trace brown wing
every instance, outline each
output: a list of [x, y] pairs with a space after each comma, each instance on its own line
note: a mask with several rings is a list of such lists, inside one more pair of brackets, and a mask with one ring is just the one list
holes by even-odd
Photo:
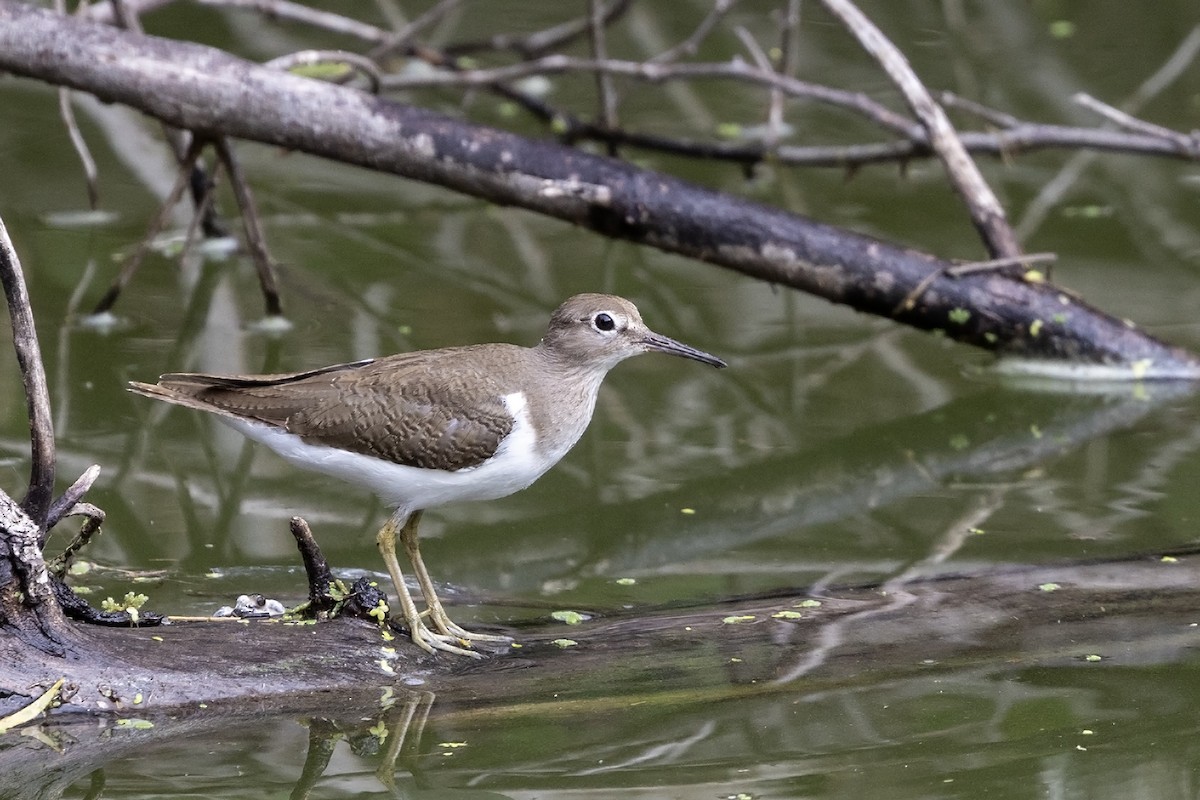
[[[182, 404], [271, 424], [301, 436], [308, 443], [332, 446], [405, 465], [436, 469], [456, 470], [479, 465], [493, 455], [514, 424], [504, 404], [502, 388], [471, 368], [472, 359], [434, 358], [428, 350], [418, 359], [402, 355], [282, 376], [220, 376], [180, 374], [163, 376], [159, 387], [190, 401]], [[170, 400], [160, 392], [153, 396]]]

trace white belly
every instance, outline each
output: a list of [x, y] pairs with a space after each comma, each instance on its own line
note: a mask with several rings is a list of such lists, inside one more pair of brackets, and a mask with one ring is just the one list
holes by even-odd
[[328, 475], [371, 490], [390, 506], [411, 511], [460, 501], [493, 499], [509, 495], [530, 485], [556, 462], [565, 452], [547, 456], [538, 452], [536, 433], [531, 424], [523, 393], [517, 392], [504, 397], [505, 406], [515, 419], [514, 427], [491, 458], [477, 466], [455, 471], [445, 471], [400, 465], [370, 456], [307, 443], [297, 436], [270, 425], [222, 416], [222, 420], [253, 440], [265, 445], [296, 466]]

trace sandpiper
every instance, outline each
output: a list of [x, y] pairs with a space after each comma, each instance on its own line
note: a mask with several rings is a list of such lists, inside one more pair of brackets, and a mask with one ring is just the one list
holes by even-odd
[[[472, 641], [508, 641], [508, 637], [471, 633], [453, 622], [446, 613], [419, 552], [417, 529], [423, 510], [452, 502], [501, 498], [529, 486], [572, 449], [590, 422], [601, 382], [610, 369], [627, 358], [646, 352], [663, 352], [724, 368], [723, 360], [649, 330], [632, 302], [613, 295], [581, 294], [567, 299], [553, 314], [542, 341], [534, 347], [497, 343], [411, 352], [289, 374], [249, 375], [166, 374], [155, 384], [130, 382], [132, 392], [219, 415], [221, 420], [300, 467], [330, 475], [374, 491], [394, 511], [377, 536], [377, 544], [394, 584], [412, 640], [422, 648], [478, 657]], [[428, 625], [408, 590], [396, 555], [397, 533], [413, 568], [427, 607]]]

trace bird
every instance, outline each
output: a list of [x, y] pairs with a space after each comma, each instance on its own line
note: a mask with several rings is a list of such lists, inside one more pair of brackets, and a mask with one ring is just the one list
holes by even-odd
[[[475, 642], [509, 642], [509, 637], [469, 632], [449, 618], [419, 551], [418, 528], [423, 511], [453, 502], [497, 499], [527, 488], [557, 462], [580, 440], [592, 417], [599, 388], [608, 371], [631, 356], [655, 352], [687, 358], [719, 368], [726, 367], [724, 360], [648, 329], [634, 303], [619, 296], [589, 293], [571, 296], [553, 312], [542, 339], [531, 348], [502, 342], [408, 352], [285, 374], [245, 375], [167, 373], [154, 384], [130, 381], [129, 390], [168, 403], [207, 412], [301, 468], [322, 473], [373, 491], [392, 511], [375, 539], [399, 599], [404, 623], [414, 643], [425, 651], [480, 657]], [[427, 610], [422, 614], [407, 587], [396, 553], [397, 536], [411, 564]]]

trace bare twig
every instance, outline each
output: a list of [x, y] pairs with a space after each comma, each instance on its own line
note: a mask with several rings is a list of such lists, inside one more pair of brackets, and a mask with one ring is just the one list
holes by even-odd
[[1131, 97], [1122, 106], [1122, 110], [1132, 113], [1159, 94], [1170, 84], [1187, 71], [1200, 55], [1200, 23], [1192, 28], [1182, 40], [1170, 57], [1148, 78], [1136, 89]]
[[63, 518], [71, 513], [71, 509], [76, 506], [90, 489], [101, 472], [100, 465], [92, 465], [53, 503], [48, 512], [47, 520], [41, 543], [44, 547], [46, 534]]
[[939, 94], [939, 101], [943, 107], [950, 107], [959, 109], [978, 117], [988, 123], [1002, 129], [1008, 129], [1016, 127], [1022, 124], [1020, 120], [1014, 116], [989, 107], [975, 101], [961, 97], [952, 92], [944, 91]]
[[[778, 145], [781, 132], [785, 94], [776, 86], [770, 87], [766, 126], [763, 127], [764, 133], [762, 137], [763, 147], [767, 154], [773, 154]], [[750, 54], [758, 69], [765, 73], [771, 73], [775, 71], [770, 59], [759, 43], [748, 30], [741, 26], [737, 26], [734, 33]]]
[[[99, 206], [98, 173], [95, 161], [79, 128], [70, 99], [70, 90], [61, 86], [58, 90], [59, 112], [67, 131], [69, 139], [77, 155], [84, 170], [85, 182], [89, 203], [89, 208], [94, 211]], [[65, 0], [55, 0], [53, 7], [58, 14], [66, 14]]]
[[[1147, 78], [1121, 106], [1122, 110], [1131, 114], [1135, 113], [1147, 102], [1186, 72], [1200, 54], [1200, 25], [1196, 25], [1183, 39], [1171, 55], [1151, 76]], [[1028, 205], [1018, 227], [1019, 233], [1025, 237], [1030, 236], [1045, 218], [1049, 211], [1075, 182], [1094, 158], [1094, 153], [1076, 153], [1038, 193]], [[1171, 142], [1160, 137], [1140, 137], [1156, 147], [1161, 147], [1172, 155], [1179, 155]], [[1128, 134], [1114, 134], [1121, 137]]]
[[55, 477], [55, 450], [53, 426], [46, 379], [29, 297], [20, 262], [4, 223], [0, 218], [0, 278], [6, 297], [12, 330], [13, 342], [24, 385], [31, 437], [31, 469], [28, 490], [20, 506], [40, 531], [45, 530], [48, 513], [51, 503]]
[[[191, 190], [194, 207], [198, 207], [208, 181], [203, 166], [194, 158], [188, 159], [192, 139], [179, 129], [166, 125], [162, 125], [164, 137], [170, 145], [176, 161], [182, 165], [188, 165], [190, 172], [188, 184]], [[114, 24], [118, 27], [138, 33], [145, 33], [139, 15], [144, 6], [136, 0], [112, 0], [114, 19]], [[214, 206], [210, 205], [203, 215], [202, 221], [206, 235], [215, 236], [227, 235], [223, 224], [216, 214]], [[117, 299], [113, 296], [112, 303]]]
[[1078, 93], [1072, 97], [1074, 102], [1098, 114], [1123, 129], [1172, 142], [1175, 146], [1185, 151], [1189, 150], [1200, 158], [1200, 133], [1194, 132], [1190, 135], [1179, 133], [1175, 131], [1137, 118], [1097, 99], [1085, 93]]
[[953, 186], [966, 203], [972, 219], [990, 253], [996, 257], [1018, 256], [1022, 249], [1007, 220], [1004, 210], [974, 163], [942, 108], [937, 104], [915, 73], [900, 50], [849, 0], [823, 0], [824, 5], [857, 37], [864, 49], [878, 61], [904, 95], [906, 101], [927, 132], [930, 144], [943, 163]]
[[114, 12], [114, 21], [119, 27], [139, 33], [144, 33], [138, 16], [139, 12], [136, 8], [131, 7], [125, 0], [109, 0]]
[[[779, 61], [778, 73], [791, 78], [795, 72], [798, 56], [798, 40], [800, 21], [800, 0], [788, 0], [780, 42], [781, 55]], [[778, 141], [784, 127], [784, 103], [785, 97], [782, 91], [774, 87], [771, 91], [771, 99], [768, 120], [768, 145], [773, 147]]]
[[461, 0], [441, 0], [417, 18], [399, 30], [389, 35], [385, 41], [373, 49], [369, 54], [370, 59], [381, 60], [396, 52], [406, 49], [411, 41], [421, 32], [434, 25], [457, 8], [461, 4]]
[[946, 274], [952, 277], [960, 277], [977, 273], [1008, 268], [1014, 266], [1026, 267], [1036, 263], [1051, 263], [1057, 261], [1057, 254], [1046, 252], [1044, 253], [1037, 253], [958, 264], [945, 270]]
[[70, 90], [63, 88], [59, 88], [58, 92], [60, 116], [67, 130], [70, 141], [83, 167], [89, 203], [89, 207], [93, 210], [97, 209], [99, 204], [98, 177], [98, 171], [94, 160], [78, 126], [70, 100]]
[[[61, 86], [58, 90], [59, 111], [73, 148], [79, 158], [84, 171], [90, 209], [96, 210], [99, 204], [98, 181], [98, 171], [94, 160], [80, 130], [70, 102], [70, 90]], [[58, 14], [66, 14], [65, 0], [54, 0], [53, 7]]]
[[204, 142], [195, 137], [177, 173], [176, 180], [167, 196], [160, 206], [159, 211], [148, 227], [146, 233], [122, 266], [117, 276], [95, 307], [92, 313], [96, 315], [108, 313], [115, 304], [124, 288], [134, 276], [152, 245], [155, 238], [167, 224], [172, 210], [179, 201], [188, 185], [193, 163], [204, 146]]
[[509, 82], [529, 76], [601, 71], [655, 83], [671, 80], [737, 80], [779, 89], [790, 96], [806, 98], [854, 111], [887, 131], [907, 137], [922, 137], [919, 125], [882, 105], [863, 93], [841, 90], [802, 81], [752, 67], [739, 59], [724, 63], [664, 64], [610, 59], [602, 61], [553, 55], [522, 63], [489, 69], [453, 71], [446, 70], [417, 74], [389, 75], [384, 78], [384, 89], [401, 90], [427, 87], [480, 86]]
[[249, 250], [255, 264], [264, 298], [265, 312], [268, 316], [281, 317], [283, 312], [273, 263], [267, 247], [256, 205], [248, 183], [227, 137], [217, 137], [214, 142], [218, 155], [227, 174], [241, 211]]
[[[536, 58], [551, 50], [564, 46], [586, 34], [591, 24], [591, 15], [568, 21], [546, 29], [523, 35], [499, 34], [484, 40], [447, 45], [445, 51], [454, 56], [486, 51], [507, 51], [514, 52], [528, 59]], [[607, 26], [624, 14], [633, 0], [614, 0], [602, 14], [603, 25]]]
[[[421, 57], [448, 71], [431, 76], [385, 77], [387, 88], [454, 85], [456, 72], [462, 74], [461, 85], [482, 86], [518, 104], [545, 122], [563, 126], [563, 138], [570, 142], [585, 140], [608, 142], [696, 158], [717, 159], [750, 166], [770, 156], [779, 163], [796, 166], [854, 167], [878, 163], [892, 163], [930, 157], [933, 153], [924, 129], [859, 94], [795, 81], [793, 95], [804, 96], [858, 113], [905, 138], [886, 142], [828, 146], [779, 146], [773, 151], [756, 141], [729, 142], [701, 140], [621, 129], [613, 130], [581, 119], [506, 84], [503, 80], [537, 73], [537, 69], [519, 65], [503, 72], [461, 69], [453, 57], [431, 48], [423, 48]], [[972, 153], [1002, 157], [1044, 149], [1092, 149], [1195, 160], [1190, 151], [1162, 138], [1107, 130], [1025, 122], [975, 103], [955, 99], [950, 103], [992, 120], [1002, 131], [968, 131], [959, 135], [964, 146]], [[686, 79], [729, 78], [750, 72], [768, 83], [781, 77], [738, 61], [726, 65], [716, 64], [685, 65]], [[552, 61], [562, 73], [604, 68], [616, 74], [634, 75], [639, 72], [638, 63], [609, 61], [604, 64], [555, 56]], [[665, 71], [641, 70], [641, 79], [660, 83], [680, 76], [676, 70]]]
[[295, 516], [290, 519], [289, 526], [302, 558], [309, 588], [309, 602], [313, 604], [317, 611], [330, 609], [324, 607], [330, 597], [330, 588], [334, 582], [335, 578], [319, 545], [316, 541], [307, 522], [301, 517]]
[[[734, 33], [750, 55], [758, 70], [764, 73], [774, 72], [769, 58], [752, 34], [743, 26], [735, 26]], [[777, 90], [778, 87], [771, 86], [772, 90]]]
[[[719, 160], [746, 165], [758, 163], [769, 157], [779, 163], [794, 166], [847, 168], [928, 158], [933, 154], [923, 130], [914, 125], [910, 139], [852, 145], [808, 146], [780, 145], [772, 152], [760, 141], [718, 141], [694, 139], [624, 129], [610, 130], [582, 119], [541, 99], [504, 84], [492, 84], [485, 88], [516, 103], [544, 122], [563, 127], [559, 131], [567, 142], [586, 140], [606, 142], [689, 157]], [[1161, 138], [1109, 130], [1022, 122], [1013, 118], [1012, 127], [997, 131], [969, 131], [960, 134], [960, 139], [971, 153], [1005, 158], [1021, 153], [1049, 149], [1091, 149], [1194, 160], [1190, 153]], [[980, 111], [999, 120], [1004, 114], [974, 103]], [[452, 70], [453, 59], [444, 62]]]
[[[611, 130], [618, 127], [617, 106], [611, 75], [598, 71], [595, 76], [600, 109], [599, 117], [604, 127]], [[589, 8], [590, 12], [588, 29], [593, 58], [600, 62], [607, 59], [605, 35], [604, 7], [600, 0], [589, 0]], [[617, 155], [616, 143], [610, 142], [608, 146], [609, 155], [613, 156]]]
[[913, 309], [923, 294], [943, 275], [956, 278], [1018, 266], [1026, 267], [1031, 264], [1042, 262], [1054, 262], [1058, 255], [1051, 253], [1037, 253], [1039, 254], [1020, 255], [967, 263], [958, 264], [934, 271], [925, 276], [893, 309], [893, 316]]
[[670, 63], [684, 56], [694, 55], [701, 44], [725, 15], [731, 10], [738, 0], [715, 0], [712, 10], [708, 14], [688, 37], [671, 48], [648, 60], [652, 63]]
[[[1111, 131], [1032, 123], [1022, 123], [1018, 128], [995, 132], [964, 132], [959, 138], [971, 153], [1005, 158], [1019, 153], [1050, 149], [1082, 149], [1129, 153], [1189, 160], [1197, 160], [1194, 156], [1161, 138]], [[923, 138], [916, 140], [869, 143], [853, 145], [805, 146], [780, 145], [771, 155], [776, 162], [796, 166], [812, 166], [841, 168], [908, 161], [932, 156], [932, 152], [927, 142]], [[713, 142], [626, 131], [605, 131], [583, 124], [573, 126], [574, 138], [616, 138], [622, 144], [699, 158], [719, 159], [739, 163], [753, 163], [763, 160], [769, 153], [760, 142]]]
[[83, 549], [100, 530], [106, 518], [105, 512], [98, 507], [89, 503], [77, 503], [69, 508], [68, 513], [64, 516], [81, 516], [86, 517], [78, 533], [67, 546], [62, 553], [50, 561], [47, 566], [49, 572], [60, 579], [65, 577], [75, 556]]
[[256, 11], [266, 16], [305, 24], [339, 34], [353, 37], [368, 42], [380, 44], [388, 41], [394, 34], [383, 28], [367, 24], [342, 15], [318, 10], [287, 0], [195, 0], [202, 5], [239, 8]]

